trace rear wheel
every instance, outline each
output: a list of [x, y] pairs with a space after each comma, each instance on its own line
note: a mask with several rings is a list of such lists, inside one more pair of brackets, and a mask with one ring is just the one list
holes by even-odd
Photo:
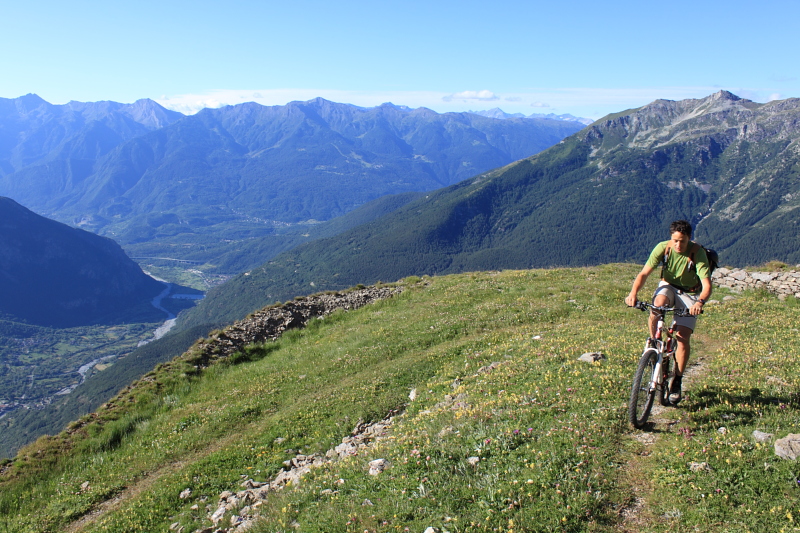
[[657, 390], [654, 387], [651, 391], [650, 385], [654, 380], [654, 374], [658, 356], [655, 349], [646, 349], [639, 362], [633, 381], [629, 403], [628, 413], [630, 424], [639, 430], [644, 427], [651, 411]]

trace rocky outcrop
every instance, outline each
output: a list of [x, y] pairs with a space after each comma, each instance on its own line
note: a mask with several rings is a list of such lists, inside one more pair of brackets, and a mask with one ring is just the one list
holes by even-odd
[[717, 268], [713, 275], [713, 282], [715, 286], [729, 288], [736, 291], [741, 291], [751, 289], [764, 289], [777, 295], [781, 300], [791, 295], [800, 298], [800, 270], [790, 270], [786, 272], [751, 272], [741, 269]]
[[217, 332], [212, 332], [207, 339], [200, 341], [190, 350], [189, 355], [199, 367], [208, 366], [213, 360], [228, 357], [241, 350], [247, 345], [276, 339], [286, 330], [305, 326], [309, 320], [321, 318], [336, 311], [356, 309], [379, 300], [387, 298], [402, 291], [404, 287], [383, 285], [368, 287], [349, 291], [315, 295], [294, 300], [281, 305], [265, 308]]

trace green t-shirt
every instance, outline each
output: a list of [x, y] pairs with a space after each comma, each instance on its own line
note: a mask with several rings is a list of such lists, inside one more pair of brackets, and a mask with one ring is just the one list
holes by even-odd
[[[698, 245], [694, 255], [695, 268], [689, 269], [691, 251], [695, 246], [695, 242], [690, 242], [685, 253], [677, 253], [674, 248], [670, 252], [666, 266], [663, 270], [663, 278], [666, 282], [688, 290], [699, 285], [701, 279], [710, 278], [710, 273], [707, 256], [703, 247]], [[669, 241], [665, 241], [658, 244], [652, 251], [646, 264], [656, 270], [663, 259], [666, 248]]]

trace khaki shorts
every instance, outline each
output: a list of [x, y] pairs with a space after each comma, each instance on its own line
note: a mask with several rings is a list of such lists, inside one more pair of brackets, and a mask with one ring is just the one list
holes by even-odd
[[[664, 281], [661, 281], [658, 286], [653, 296], [653, 301], [657, 295], [662, 294], [666, 296], [669, 301], [668, 306], [688, 310], [697, 300], [696, 296], [692, 295], [680, 290]], [[684, 326], [694, 331], [696, 324], [697, 318], [693, 316], [691, 317], [676, 317], [676, 324], [680, 326]]]

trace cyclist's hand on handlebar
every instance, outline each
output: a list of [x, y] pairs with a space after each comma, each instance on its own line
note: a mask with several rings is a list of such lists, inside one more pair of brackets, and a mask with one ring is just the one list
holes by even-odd
[[703, 311], [703, 306], [700, 302], [696, 302], [690, 307], [689, 312], [692, 316], [696, 316], [702, 313]]
[[635, 294], [629, 294], [625, 299], [625, 303], [630, 307], [634, 307], [637, 303], [637, 299]]

